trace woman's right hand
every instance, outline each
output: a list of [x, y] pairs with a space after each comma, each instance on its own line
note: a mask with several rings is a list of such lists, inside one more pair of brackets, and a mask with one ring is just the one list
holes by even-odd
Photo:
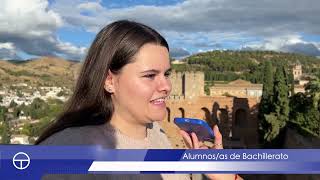
[[[197, 136], [196, 134], [192, 132], [190, 136], [186, 131], [180, 130], [180, 134], [181, 134], [186, 144], [189, 149], [209, 149], [203, 142], [199, 141]], [[207, 177], [213, 180], [241, 180], [243, 179], [239, 176], [235, 174], [205, 174]], [[215, 137], [214, 146], [210, 149], [223, 149], [222, 138], [222, 136], [217, 125], [216, 124], [213, 128], [214, 133]]]

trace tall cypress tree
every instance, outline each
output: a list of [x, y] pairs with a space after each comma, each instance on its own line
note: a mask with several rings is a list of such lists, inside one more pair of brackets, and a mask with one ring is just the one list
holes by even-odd
[[268, 123], [266, 122], [265, 115], [269, 114], [272, 110], [273, 90], [273, 69], [271, 61], [266, 61], [263, 66], [264, 66], [263, 75], [263, 90], [261, 100], [259, 106], [259, 115], [258, 113], [259, 121], [259, 135], [260, 143], [264, 144], [264, 137], [268, 130]]
[[273, 96], [273, 72], [272, 65], [271, 61], [266, 61], [264, 65], [264, 69], [263, 86], [263, 90], [262, 95], [259, 112], [263, 115], [265, 114], [269, 114], [272, 110], [271, 107]]
[[289, 111], [289, 82], [287, 73], [286, 68], [284, 65], [280, 65], [282, 66], [278, 67], [275, 75], [274, 84], [274, 88], [273, 95], [274, 93], [273, 100], [273, 104], [274, 110], [279, 119], [282, 123], [280, 123], [284, 125], [282, 127], [285, 125], [289, 118], [288, 119]]
[[280, 64], [277, 68], [274, 80], [273, 93], [272, 112], [268, 115], [265, 116], [266, 121], [268, 126], [267, 131], [264, 136], [264, 139], [269, 142], [270, 142], [277, 138], [279, 134], [282, 129], [286, 124], [286, 123], [289, 119], [289, 89], [286, 68], [283, 64]]

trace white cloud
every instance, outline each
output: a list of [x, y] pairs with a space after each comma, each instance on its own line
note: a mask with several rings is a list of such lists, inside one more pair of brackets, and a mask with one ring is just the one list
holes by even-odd
[[79, 8], [81, 10], [95, 12], [100, 11], [104, 9], [103, 6], [99, 5], [101, 4], [97, 2], [84, 2], [86, 3], [82, 3], [77, 6], [77, 8]]
[[273, 37], [265, 39], [265, 41], [260, 44], [256, 44], [250, 47], [254, 47], [267, 50], [280, 50], [281, 48], [282, 47], [286, 45], [290, 45], [298, 43], [302, 43], [305, 42], [301, 39], [302, 37], [298, 35], [293, 35], [289, 36], [283, 36]]
[[[265, 41], [261, 44], [256, 44], [255, 47], [260, 49], [267, 50], [271, 50], [278, 51], [283, 47], [287, 45], [290, 45], [298, 43], [302, 43], [303, 41], [302, 42], [301, 36], [297, 35], [293, 35], [289, 36], [273, 37], [265, 39]], [[252, 47], [254, 47], [253, 45]]]
[[[78, 0], [71, 1], [67, 0], [56, 0], [53, 9], [63, 16], [70, 25], [78, 26], [81, 22], [88, 29], [97, 29], [109, 22], [119, 19], [134, 19], [153, 26], [160, 30], [184, 32], [228, 32], [235, 33], [240, 32], [244, 33], [265, 35], [280, 34], [285, 34], [289, 32], [305, 31], [309, 33], [320, 33], [318, 26], [320, 23], [319, 17], [320, 13], [320, 1], [316, 0], [307, 0], [303, 1], [297, 0], [266, 1], [238, 0], [187, 0], [174, 5], [162, 6], [146, 6], [142, 5], [124, 8], [102, 9], [98, 8], [99, 13], [96, 12], [95, 19], [82, 15], [80, 11], [74, 8], [76, 4], [83, 3], [86, 1]], [[93, 7], [101, 7], [100, 2], [91, 2], [92, 9], [96, 9]]]
[[7, 43], [0, 43], [0, 49], [6, 49], [15, 50], [14, 44], [9, 42], [5, 42]]
[[[208, 42], [208, 44], [221, 44], [225, 42], [230, 42], [239, 46], [258, 39], [267, 41], [263, 46], [273, 49], [278, 49], [283, 42], [296, 44], [295, 39], [290, 38], [277, 43], [277, 37], [282, 36], [294, 36], [301, 33], [308, 34], [319, 35], [320, 31], [319, 27], [320, 21], [320, 1], [316, 0], [307, 0], [303, 1], [297, 0], [263, 1], [241, 0], [187, 0], [174, 5], [160, 6], [149, 6], [141, 5], [124, 8], [101, 8], [101, 3], [98, 1], [88, 2], [81, 0], [56, 0], [52, 7], [57, 12], [64, 18], [69, 26], [76, 28], [80, 27], [95, 33], [104, 26], [113, 21], [121, 19], [126, 19], [135, 20], [149, 25], [164, 34], [172, 46], [180, 47], [195, 46], [204, 42]], [[74, 8], [77, 4], [86, 3], [86, 5], [80, 5], [96, 12], [89, 15], [82, 14], [80, 9]], [[207, 40], [200, 40], [205, 37]], [[177, 37], [171, 34], [177, 34]]]
[[286, 36], [274, 37], [267, 39], [263, 42], [257, 42], [249, 44], [242, 49], [246, 49], [265, 50], [281, 51], [284, 52], [289, 52], [300, 53], [315, 56], [319, 56], [320, 54], [320, 48], [319, 43], [312, 42], [308, 42], [304, 41], [302, 36], [298, 35], [293, 35], [289, 36]]
[[61, 18], [58, 14], [51, 10], [47, 10], [48, 2], [44, 0], [30, 0], [26, 1], [16, 0], [3, 0], [0, 9], [0, 24], [1, 22], [0, 31], [1, 33], [5, 33], [14, 34], [22, 36], [26, 36], [30, 37], [37, 36], [48, 36], [52, 35], [53, 31], [59, 27], [61, 27], [63, 23]]
[[72, 44], [68, 42], [58, 42], [57, 47], [60, 51], [66, 53], [64, 54], [68, 54], [68, 58], [76, 60], [82, 59], [83, 57], [86, 53], [87, 52], [87, 48], [83, 47], [77, 47]]
[[[307, 0], [303, 1], [297, 0], [264, 1], [242, 0], [187, 0], [174, 5], [158, 6], [148, 6], [142, 5], [123, 8], [111, 8], [103, 7], [100, 0], [55, 0], [49, 7], [47, 0], [30, 0], [26, 1], [12, 0], [4, 0], [0, 7], [0, 42], [12, 42], [18, 49], [34, 55], [43, 55], [48, 53], [59, 54], [65, 54], [66, 56], [83, 55], [84, 47], [77, 47], [67, 42], [63, 42], [58, 39], [56, 33], [59, 28], [64, 27], [79, 29], [95, 33], [108, 23], [121, 19], [135, 20], [149, 25], [164, 34], [172, 47], [177, 48], [185, 47], [190, 52], [196, 52], [198, 48], [203, 49], [214, 48], [226, 42], [240, 46], [246, 44], [251, 47], [257, 46], [270, 50], [283, 49], [285, 45], [303, 44], [300, 37], [294, 38], [298, 34], [307, 34], [319, 36], [320, 32], [319, 26], [320, 22], [320, 0]], [[315, 47], [319, 48], [319, 44], [313, 43]]]
[[21, 59], [17, 54], [16, 49], [13, 43], [7, 42], [5, 43], [0, 43], [0, 59], [6, 60], [11, 59]]
[[[73, 56], [76, 54], [83, 55], [83, 49], [70, 45], [65, 49], [61, 48], [61, 43], [56, 34], [57, 29], [63, 26], [63, 19], [59, 14], [48, 8], [48, 0], [30, 0], [26, 1], [16, 0], [2, 0], [0, 8], [0, 43], [10, 42], [16, 49], [15, 51], [22, 51], [27, 54], [32, 55], [39, 56], [60, 54], [66, 57]], [[1, 53], [0, 58], [5, 58], [7, 59], [12, 56], [5, 57], [9, 53]], [[69, 50], [72, 46], [72, 51]], [[6, 52], [8, 52], [7, 48]]]
[[66, 26], [77, 29], [84, 29], [89, 32], [93, 32], [95, 33], [104, 25], [108, 22], [110, 22], [110, 17], [107, 12], [108, 12], [108, 9], [103, 8], [100, 2], [89, 2], [82, 0], [56, 0], [51, 6], [52, 9], [56, 12], [60, 14], [64, 20]]

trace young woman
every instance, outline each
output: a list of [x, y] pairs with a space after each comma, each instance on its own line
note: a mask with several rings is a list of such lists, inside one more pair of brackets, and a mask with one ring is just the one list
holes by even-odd
[[[168, 149], [172, 148], [166, 136], [161, 129], [157, 122], [164, 119], [166, 112], [166, 106], [165, 102], [171, 91], [171, 83], [169, 77], [170, 73], [169, 48], [167, 42], [161, 35], [151, 28], [140, 23], [122, 20], [110, 24], [103, 28], [97, 35], [89, 50], [78, 79], [73, 95], [70, 99], [65, 111], [37, 140], [36, 144], [49, 145], [98, 145], [108, 148], [120, 148], [132, 149], [137, 148], [142, 149], [146, 148], [150, 149], [154, 148], [158, 149], [163, 148]], [[176, 179], [188, 179], [188, 175], [163, 175], [155, 177], [155, 175], [132, 175], [125, 177], [129, 179], [169, 179], [173, 177]], [[187, 133], [182, 131], [182, 134], [190, 148], [205, 148], [197, 139], [195, 133], [190, 137]], [[222, 148], [222, 138], [219, 130], [215, 126], [216, 143], [216, 148]], [[207, 177], [218, 179], [235, 179], [236, 175], [216, 175], [212, 174]]]

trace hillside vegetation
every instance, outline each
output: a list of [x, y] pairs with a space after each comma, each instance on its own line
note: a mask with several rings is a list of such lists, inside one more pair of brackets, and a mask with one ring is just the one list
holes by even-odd
[[60, 86], [71, 87], [74, 85], [76, 77], [82, 63], [69, 61], [62, 59], [54, 57], [43, 57], [41, 58], [32, 60], [24, 61], [0, 61], [0, 83], [8, 85], [19, 83], [26, 83], [30, 85], [37, 86]]
[[303, 72], [310, 75], [320, 76], [320, 59], [316, 57], [309, 56], [297, 54], [276, 52], [270, 51], [210, 51], [193, 55], [182, 60], [186, 62], [186, 64], [173, 65], [173, 68], [179, 71], [191, 70], [192, 71], [200, 70], [205, 72], [205, 81], [231, 81], [240, 78], [250, 81], [254, 83], [262, 83], [262, 75], [263, 63], [261, 62], [267, 61], [271, 61], [274, 67], [277, 67], [280, 63], [284, 63], [288, 67], [296, 63], [301, 63], [303, 67]]
[[[320, 58], [296, 54], [274, 52], [270, 51], [210, 51], [193, 55], [182, 60], [186, 62], [186, 64], [176, 64], [172, 65], [173, 69], [177, 71], [201, 71], [205, 72], [205, 81], [231, 81], [239, 78], [251, 81], [253, 83], [262, 83], [262, 79], [263, 61], [271, 61], [274, 67], [278, 66], [280, 62], [284, 62], [288, 66], [298, 62], [302, 64], [304, 73], [320, 77]], [[81, 66], [81, 62], [70, 61], [55, 57], [42, 57], [38, 59], [23, 61], [8, 61], [0, 60], [0, 85], [4, 84], [8, 85], [18, 83], [25, 83], [36, 86], [62, 86], [71, 87], [74, 85], [76, 78]]]

